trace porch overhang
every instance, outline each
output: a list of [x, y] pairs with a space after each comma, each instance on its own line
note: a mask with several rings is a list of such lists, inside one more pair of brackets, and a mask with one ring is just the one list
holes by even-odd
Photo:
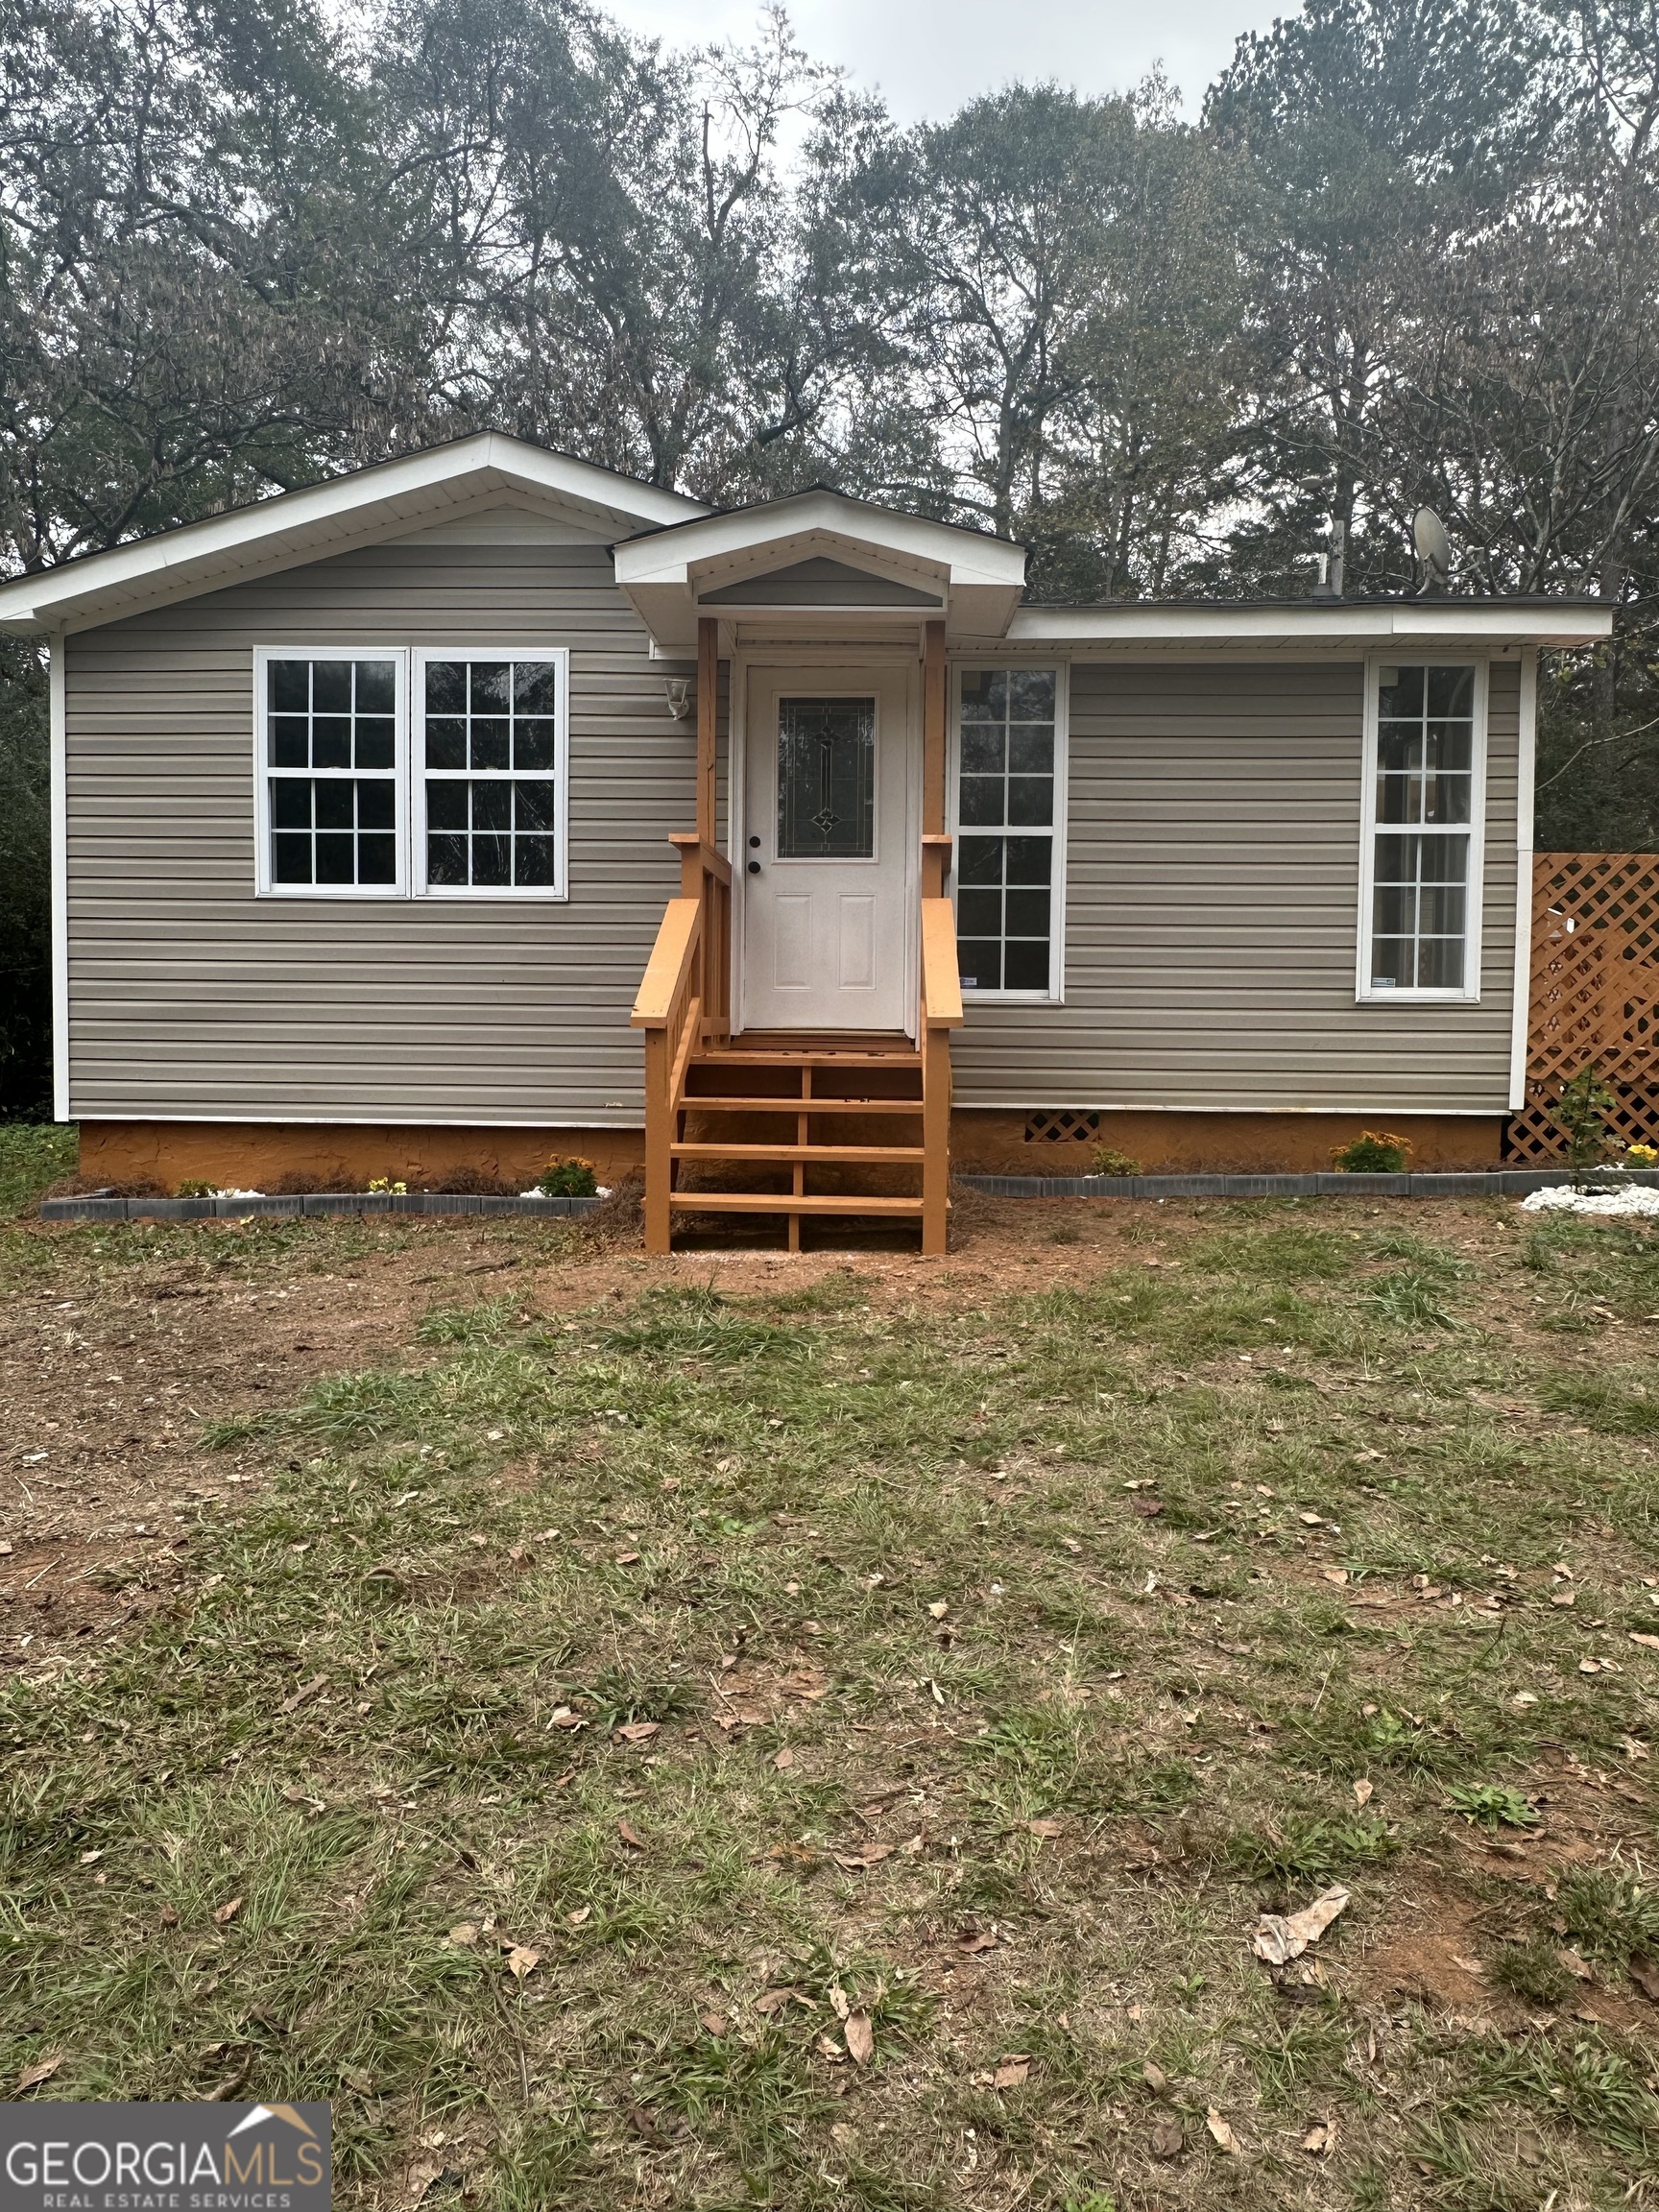
[[716, 618], [733, 635], [775, 629], [796, 636], [915, 636], [923, 622], [944, 620], [949, 637], [1002, 637], [1020, 605], [1024, 581], [1025, 548], [1003, 540], [873, 506], [833, 492], [819, 490], [742, 510], [671, 525], [618, 542], [613, 549], [618, 585], [646, 625], [660, 653], [681, 655], [695, 649], [698, 619]]

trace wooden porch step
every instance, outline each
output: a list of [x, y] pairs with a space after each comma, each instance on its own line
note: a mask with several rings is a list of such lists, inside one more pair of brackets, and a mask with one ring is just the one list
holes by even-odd
[[917, 1116], [924, 1111], [924, 1102], [916, 1098], [813, 1098], [685, 1094], [676, 1102], [682, 1110], [698, 1112], [809, 1115], [839, 1114]]
[[760, 1164], [840, 1163], [917, 1165], [926, 1157], [923, 1147], [846, 1144], [732, 1143], [677, 1142], [671, 1147], [671, 1156], [677, 1160]]
[[713, 1047], [693, 1051], [691, 1067], [717, 1068], [728, 1070], [760, 1068], [860, 1069], [898, 1068], [920, 1070], [921, 1055], [907, 1043], [903, 1049], [844, 1050], [830, 1047], [751, 1050]]
[[724, 1191], [675, 1191], [668, 1194], [669, 1208], [683, 1212], [717, 1212], [797, 1215], [819, 1214], [919, 1216], [925, 1203], [921, 1197], [738, 1193]]

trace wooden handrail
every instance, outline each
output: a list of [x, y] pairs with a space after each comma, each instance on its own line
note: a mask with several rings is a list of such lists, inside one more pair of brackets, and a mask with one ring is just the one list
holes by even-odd
[[922, 958], [921, 996], [924, 1020], [928, 1028], [950, 1028], [963, 1025], [965, 1019], [961, 995], [957, 939], [953, 908], [949, 898], [931, 897], [922, 900]]
[[675, 1003], [688, 977], [700, 947], [704, 908], [699, 899], [681, 897], [668, 902], [631, 1015], [632, 1025], [647, 1028], [666, 1028], [674, 1016]]
[[699, 868], [728, 887], [733, 878], [730, 861], [714, 848], [707, 845], [695, 831], [671, 833], [667, 842], [680, 853], [684, 872], [687, 863]]

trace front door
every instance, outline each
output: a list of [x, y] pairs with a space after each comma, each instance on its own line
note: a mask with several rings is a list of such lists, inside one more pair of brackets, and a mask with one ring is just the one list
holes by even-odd
[[749, 672], [740, 874], [742, 1027], [914, 1031], [917, 837], [915, 830], [920, 747], [913, 742], [912, 674], [906, 666], [756, 668]]

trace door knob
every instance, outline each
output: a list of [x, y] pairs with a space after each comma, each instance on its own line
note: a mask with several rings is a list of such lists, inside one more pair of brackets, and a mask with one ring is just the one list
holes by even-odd
[[747, 863], [747, 872], [752, 875], [761, 873], [761, 865], [759, 861], [752, 859]]

